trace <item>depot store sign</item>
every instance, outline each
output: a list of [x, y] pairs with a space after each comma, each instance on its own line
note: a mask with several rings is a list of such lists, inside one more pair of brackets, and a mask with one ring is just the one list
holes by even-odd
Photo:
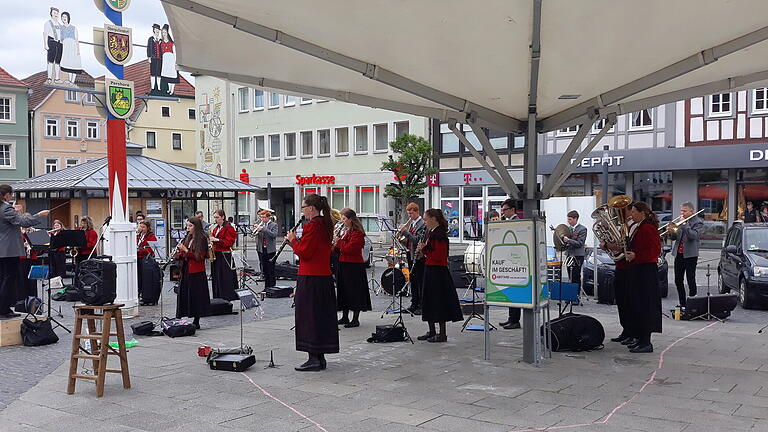
[[335, 183], [335, 176], [318, 176], [314, 173], [310, 176], [305, 176], [297, 175], [295, 176], [296, 180], [296, 184], [300, 185], [315, 184], [331, 184]]

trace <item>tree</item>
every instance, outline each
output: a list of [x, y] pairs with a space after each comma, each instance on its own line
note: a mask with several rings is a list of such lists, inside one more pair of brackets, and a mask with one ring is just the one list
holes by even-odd
[[395, 198], [403, 210], [408, 203], [423, 193], [427, 186], [426, 179], [429, 175], [435, 174], [436, 170], [431, 166], [432, 156], [432, 145], [422, 137], [406, 134], [389, 143], [393, 151], [398, 157], [396, 161], [391, 154], [388, 161], [382, 163], [381, 170], [391, 171], [394, 175], [395, 182], [388, 184], [385, 188], [385, 196]]

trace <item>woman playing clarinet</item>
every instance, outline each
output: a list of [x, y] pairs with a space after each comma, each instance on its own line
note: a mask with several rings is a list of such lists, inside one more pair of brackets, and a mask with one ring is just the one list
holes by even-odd
[[334, 225], [330, 214], [331, 210], [326, 198], [315, 194], [305, 196], [301, 207], [304, 218], [309, 221], [304, 228], [302, 238], [298, 238], [293, 230], [288, 232], [286, 237], [294, 251], [300, 258], [295, 296], [296, 350], [308, 352], [308, 361], [294, 369], [298, 371], [318, 371], [326, 368], [325, 354], [339, 353], [339, 342], [336, 315], [336, 299], [330, 265], [331, 247]]
[[187, 235], [178, 246], [179, 251], [176, 257], [182, 261], [182, 273], [177, 300], [176, 318], [193, 317], [195, 327], [200, 328], [199, 319], [203, 316], [208, 316], [210, 312], [210, 300], [205, 269], [205, 261], [208, 249], [208, 241], [202, 227], [200, 220], [195, 217], [190, 217], [186, 223]]
[[[425, 257], [425, 264], [423, 280], [422, 320], [428, 322], [428, 332], [416, 339], [431, 342], [447, 342], [446, 321], [461, 321], [463, 317], [456, 290], [453, 283], [448, 266], [449, 241], [447, 236], [448, 228], [448, 223], [440, 209], [428, 209], [424, 215], [424, 220], [428, 231], [425, 240], [417, 248], [417, 255], [422, 252]], [[439, 323], [439, 333], [436, 332], [436, 323]]]
[[[51, 270], [51, 277], [64, 277], [66, 273], [66, 247], [61, 247], [54, 251], [49, 251]], [[52, 237], [57, 236], [62, 230], [66, 229], [60, 220], [57, 219], [53, 221], [52, 230], [48, 232]]]
[[85, 231], [86, 241], [86, 246], [78, 249], [77, 254], [75, 257], [75, 262], [78, 266], [82, 261], [86, 260], [95, 248], [98, 240], [98, 235], [95, 230], [92, 219], [88, 216], [83, 216], [80, 220], [79, 229]]
[[[359, 315], [361, 311], [371, 311], [371, 305], [365, 264], [362, 253], [365, 241], [365, 234], [362, 224], [353, 209], [345, 208], [340, 211], [343, 228], [338, 236], [334, 238], [334, 248], [339, 254], [339, 263], [337, 279], [337, 310], [342, 311], [342, 318], [337, 322], [346, 328], [359, 327]], [[351, 322], [348, 314], [350, 310], [354, 313]]]
[[145, 267], [145, 260], [154, 258], [154, 251], [148, 242], [157, 241], [157, 239], [151, 228], [150, 221], [143, 220], [138, 223], [137, 244], [137, 276], [138, 290], [140, 301], [140, 305], [156, 305], [158, 300], [147, 287], [152, 281], [144, 279]]
[[214, 248], [216, 260], [211, 263], [211, 273], [213, 297], [231, 301], [239, 299], [236, 293], [237, 284], [237, 280], [232, 257], [232, 247], [236, 241], [237, 235], [235, 230], [231, 223], [227, 221], [224, 210], [218, 209], [213, 214], [214, 224], [209, 238]]

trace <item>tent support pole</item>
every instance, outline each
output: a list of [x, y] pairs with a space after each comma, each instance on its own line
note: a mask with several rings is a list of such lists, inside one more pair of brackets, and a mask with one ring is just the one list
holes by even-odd
[[509, 187], [502, 179], [499, 174], [472, 145], [463, 134], [458, 130], [456, 120], [451, 120], [447, 123], [449, 128], [465, 147], [489, 174], [506, 193], [511, 195], [513, 191]]
[[504, 190], [510, 189], [509, 196], [514, 199], [519, 199], [520, 191], [503, 163], [490, 142], [485, 132], [476, 122], [469, 120], [468, 123], [480, 142], [485, 153], [490, 159], [497, 171], [499, 176], [508, 187]]
[[547, 181], [542, 187], [541, 196], [545, 199], [551, 196], [554, 189], [554, 184], [566, 171], [566, 170], [579, 147], [586, 136], [590, 131], [592, 125], [596, 119], [594, 113], [590, 113], [589, 120], [580, 124], [575, 136], [572, 138], [571, 142], [559, 160], [555, 168], [547, 180]]

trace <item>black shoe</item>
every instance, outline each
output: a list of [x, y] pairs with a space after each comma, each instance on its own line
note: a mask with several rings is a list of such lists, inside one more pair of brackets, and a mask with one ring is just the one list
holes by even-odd
[[11, 312], [6, 314], [0, 315], [0, 319], [10, 319], [20, 317], [21, 315], [17, 313], [16, 313]]
[[321, 354], [319, 358], [320, 362], [321, 370], [325, 370], [327, 366], [327, 362], [324, 356], [324, 354]]
[[349, 319], [345, 317], [340, 319], [339, 319], [337, 323], [340, 325], [345, 325], [350, 323]]
[[429, 332], [426, 333], [426, 334], [417, 337], [417, 340], [424, 341], [424, 340], [428, 340], [434, 336], [435, 336], [435, 333]]
[[638, 345], [635, 346], [629, 350], [632, 353], [651, 353], [653, 352], [653, 348], [652, 344], [648, 343], [648, 344], [640, 346]]
[[617, 337], [609, 339], [613, 342], [621, 342], [629, 338], [629, 336], [622, 333]]
[[431, 337], [426, 341], [433, 343], [447, 342], [447, 335], [445, 334], [435, 334], [435, 335]]
[[632, 337], [628, 337], [628, 338], [622, 341], [621, 344], [627, 346], [636, 344], [638, 341], [637, 339]]
[[199, 323], [194, 323], [195, 328], [199, 330], [201, 328]]
[[506, 326], [510, 324], [511, 324], [511, 320], [508, 319], [507, 321], [503, 322], [499, 322], [498, 325], [502, 327]]
[[360, 325], [359, 321], [352, 321], [344, 325], [345, 328], [350, 328], [359, 327]]
[[324, 369], [322, 362], [321, 362], [316, 359], [312, 359], [314, 360], [309, 360], [303, 364], [294, 368], [297, 371], [320, 371]]
[[501, 326], [505, 329], [520, 329], [521, 327], [521, 326], [519, 322], [514, 322], [516, 323], [511, 323]]
[[419, 316], [422, 315], [422, 310], [420, 309], [413, 309], [409, 311], [414, 315], [415, 315]]

